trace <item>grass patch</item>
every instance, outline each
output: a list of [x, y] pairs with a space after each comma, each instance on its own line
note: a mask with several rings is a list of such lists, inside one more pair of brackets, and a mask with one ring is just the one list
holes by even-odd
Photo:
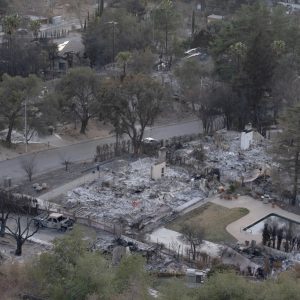
[[216, 242], [236, 242], [236, 239], [230, 234], [226, 230], [226, 226], [231, 223], [235, 221], [249, 213], [248, 209], [244, 208], [234, 208], [230, 209], [213, 203], [207, 203], [202, 206], [176, 219], [171, 223], [167, 225], [167, 228], [180, 232], [183, 225], [188, 223], [202, 227], [205, 231], [205, 239], [209, 241]]

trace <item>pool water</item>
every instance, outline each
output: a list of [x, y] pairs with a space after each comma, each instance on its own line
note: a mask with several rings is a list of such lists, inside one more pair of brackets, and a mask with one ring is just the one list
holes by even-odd
[[290, 220], [274, 214], [272, 214], [262, 219], [257, 222], [246, 227], [244, 230], [253, 234], [261, 234], [266, 223], [271, 225], [276, 224], [278, 229], [279, 228], [289, 228], [291, 225], [293, 229], [293, 232], [296, 232], [300, 234], [300, 223]]

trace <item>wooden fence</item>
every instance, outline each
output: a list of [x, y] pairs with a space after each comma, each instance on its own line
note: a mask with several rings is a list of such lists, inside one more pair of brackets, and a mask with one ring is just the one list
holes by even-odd
[[[133, 154], [133, 146], [130, 140], [121, 140], [119, 144], [118, 150], [117, 152], [116, 143], [106, 144], [102, 145], [98, 145], [96, 148], [95, 161], [101, 162], [104, 161], [109, 160], [121, 155], [128, 154]], [[167, 139], [160, 140], [160, 146], [170, 148], [198, 139], [203, 135], [201, 134], [193, 134], [189, 135], [177, 136]], [[142, 153], [143, 151], [145, 149], [142, 149]]]

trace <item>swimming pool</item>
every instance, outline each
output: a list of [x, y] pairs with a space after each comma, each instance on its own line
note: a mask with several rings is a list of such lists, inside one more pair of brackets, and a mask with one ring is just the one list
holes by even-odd
[[295, 231], [300, 233], [300, 223], [281, 216], [274, 213], [272, 213], [250, 225], [244, 228], [243, 230], [249, 232], [253, 234], [261, 234], [265, 223], [272, 225], [272, 224], [276, 224], [278, 228], [280, 228], [292, 226]]

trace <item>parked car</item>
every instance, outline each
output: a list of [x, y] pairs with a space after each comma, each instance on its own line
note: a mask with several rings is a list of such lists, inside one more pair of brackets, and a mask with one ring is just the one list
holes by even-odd
[[148, 145], [152, 145], [156, 146], [160, 144], [160, 141], [157, 140], [153, 138], [149, 137], [145, 138], [144, 138], [142, 142], [144, 144]]
[[158, 150], [160, 147], [160, 141], [157, 140], [153, 138], [149, 137], [142, 139], [142, 153], [147, 155], [152, 156], [156, 155]]
[[62, 231], [65, 231], [73, 226], [74, 222], [74, 220], [68, 217], [65, 217], [63, 214], [59, 213], [52, 213], [50, 214], [43, 214], [38, 216], [34, 218], [34, 225], [39, 227], [43, 227], [55, 229]]

